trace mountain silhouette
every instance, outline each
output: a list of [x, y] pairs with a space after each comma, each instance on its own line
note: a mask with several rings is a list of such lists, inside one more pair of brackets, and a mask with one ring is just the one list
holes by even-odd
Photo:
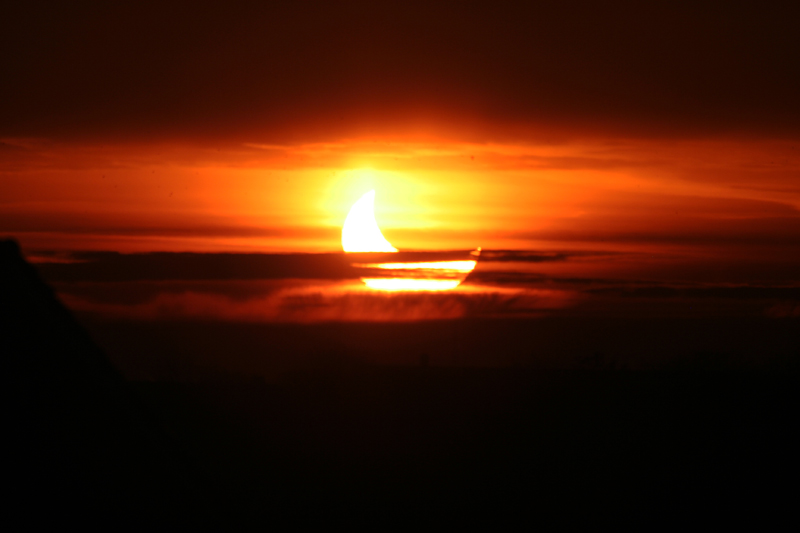
[[169, 475], [172, 451], [166, 435], [138, 397], [30, 264], [23, 257], [16, 242], [0, 240], [0, 341], [6, 402], [5, 440], [12, 450], [5, 454], [7, 484], [13, 494], [10, 509], [16, 509], [27, 522], [57, 513], [61, 518], [89, 520], [110, 512], [141, 517], [170, 507], [167, 488], [173, 476]]

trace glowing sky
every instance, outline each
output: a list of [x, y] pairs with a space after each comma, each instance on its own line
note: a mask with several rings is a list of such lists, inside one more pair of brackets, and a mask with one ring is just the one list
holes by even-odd
[[340, 231], [349, 208], [366, 190], [377, 189], [376, 218], [387, 239], [400, 249], [472, 249], [589, 246], [787, 246], [800, 241], [799, 143], [791, 141], [689, 140], [680, 141], [616, 140], [551, 144], [479, 144], [450, 141], [422, 143], [345, 139], [335, 143], [288, 146], [227, 145], [219, 149], [174, 145], [78, 145], [7, 139], [2, 164], [0, 227], [30, 248], [139, 250], [335, 251], [340, 248]]
[[0, 22], [4, 67], [0, 103], [0, 233], [17, 238], [26, 250], [213, 251], [336, 251], [347, 209], [368, 190], [377, 190], [376, 219], [388, 241], [400, 249], [591, 249], [717, 253], [721, 259], [754, 256], [777, 258], [795, 255], [800, 237], [800, 88], [798, 35], [791, 14], [780, 7], [718, 9], [691, 4], [553, 3], [508, 7], [452, 4], [355, 2], [340, 6], [242, 2], [223, 7], [179, 2], [117, 6], [89, 2], [81, 7], [57, 6], [47, 11], [21, 4]]

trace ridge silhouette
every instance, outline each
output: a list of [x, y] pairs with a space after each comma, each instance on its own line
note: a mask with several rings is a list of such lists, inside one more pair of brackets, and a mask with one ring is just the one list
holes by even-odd
[[31, 507], [83, 521], [96, 519], [102, 514], [112, 513], [142, 517], [174, 511], [175, 506], [168, 493], [175, 480], [172, 469], [174, 454], [166, 434], [142, 402], [36, 271], [22, 256], [19, 246], [13, 240], [0, 241], [0, 352], [2, 356], [4, 388], [7, 396], [6, 442], [13, 450], [6, 453], [6, 479], [13, 492], [10, 508], [23, 512], [26, 522], [42, 515], [23, 510]]

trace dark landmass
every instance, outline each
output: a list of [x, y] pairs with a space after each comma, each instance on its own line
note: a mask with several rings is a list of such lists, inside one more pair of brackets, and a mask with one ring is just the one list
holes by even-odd
[[22, 256], [16, 243], [2, 240], [0, 247], [0, 340], [8, 417], [4, 420], [5, 452], [4, 478], [11, 495], [6, 502], [8, 510], [29, 526], [56, 515], [62, 520], [99, 521], [107, 512], [134, 521], [162, 514], [176, 504], [173, 491], [180, 476], [175, 469], [177, 455], [172, 443], [156, 417], [54, 294]]
[[758, 317], [656, 318], [650, 317], [568, 317], [463, 319], [392, 323], [336, 322], [301, 324], [248, 323], [201, 320], [106, 320], [95, 315], [76, 314], [121, 372], [132, 381], [215, 381], [222, 375], [262, 379], [274, 384], [287, 373], [297, 371], [322, 371], [348, 365], [375, 365], [401, 368], [418, 365], [423, 353], [432, 367], [465, 368], [507, 368], [511, 374], [519, 370], [567, 370], [690, 371], [779, 372], [797, 367], [800, 348], [797, 319]]
[[683, 372], [514, 371], [507, 369], [470, 369], [361, 367], [332, 371], [299, 372], [272, 386], [256, 380], [209, 383], [137, 383], [137, 387], [211, 484], [214, 502], [239, 517], [268, 513], [298, 521], [333, 519], [361, 523], [408, 525], [430, 518], [451, 521], [482, 519], [497, 524], [519, 520], [641, 520], [654, 523], [700, 517], [726, 522], [745, 518], [767, 520], [786, 518], [793, 505], [792, 481], [796, 473], [798, 387], [795, 375]]
[[[10, 416], [5, 428], [13, 450], [5, 455], [13, 506], [30, 522], [54, 512], [63, 520], [90, 521], [109, 514], [112, 524], [172, 522], [224, 526], [254, 520], [266, 525], [342, 522], [396, 528], [482, 519], [495, 526], [508, 522], [639, 521], [650, 524], [701, 518], [717, 524], [752, 519], [762, 526], [770, 521], [795, 520], [793, 482], [797, 478], [798, 354], [789, 321], [773, 322], [781, 340], [757, 338], [768, 329], [721, 321], [716, 335], [729, 333], [755, 352], [762, 343], [778, 351], [768, 357], [735, 358], [724, 352], [696, 349], [698, 336], [682, 336], [686, 356], [636, 369], [600, 351], [577, 350], [586, 356], [561, 369], [510, 358], [505, 365], [446, 364], [437, 355], [419, 350], [393, 364], [378, 364], [347, 345], [334, 345], [335, 335], [367, 334], [394, 342], [404, 336], [424, 344], [425, 335], [441, 335], [442, 324], [263, 327], [222, 328], [205, 336], [209, 323], [102, 327], [86, 322], [112, 357], [108, 359], [11, 243], [5, 242], [0, 250], [2, 291], [0, 332]], [[253, 353], [285, 350], [304, 336], [308, 345], [301, 364], [287, 364], [270, 374], [255, 366]], [[499, 336], [472, 351], [493, 351], [499, 361], [522, 335], [524, 325], [498, 322]], [[228, 358], [245, 358], [243, 365], [224, 366], [224, 343], [208, 350], [205, 371], [201, 360], [187, 363], [213, 337], [219, 343], [228, 336]], [[136, 373], [120, 364], [136, 357], [151, 359], [150, 378], [129, 379]], [[595, 327], [613, 337], [641, 329], [634, 321], [612, 328], [604, 322]], [[638, 332], [643, 337], [690, 332], [685, 322], [683, 328]], [[158, 361], [173, 369], [154, 371]], [[509, 346], [496, 340], [508, 333]]]

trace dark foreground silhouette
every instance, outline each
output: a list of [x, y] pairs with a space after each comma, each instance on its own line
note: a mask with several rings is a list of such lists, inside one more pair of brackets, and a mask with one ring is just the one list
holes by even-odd
[[700, 358], [695, 366], [659, 371], [623, 371], [604, 368], [564, 371], [523, 368], [444, 368], [428, 366], [382, 367], [341, 359], [334, 365], [288, 372], [270, 384], [258, 378], [230, 378], [191, 383], [173, 381], [126, 383], [10, 242], [1, 245], [2, 349], [10, 416], [4, 429], [13, 451], [6, 454], [7, 483], [14, 495], [12, 505], [26, 521], [57, 514], [59, 519], [92, 520], [110, 515], [113, 526], [137, 521], [227, 525], [240, 521], [257, 521], [265, 525], [346, 522], [392, 527], [420, 527], [433, 518], [447, 523], [481, 519], [490, 524], [555, 519], [560, 521], [641, 520], [651, 524], [702, 518], [718, 523], [750, 518], [761, 523], [792, 518], [797, 451], [798, 387], [793, 365], [755, 371], [721, 369]]
[[168, 515], [181, 505], [176, 499], [183, 472], [179, 471], [176, 451], [164, 429], [137, 394], [122, 378], [37, 273], [22, 257], [16, 243], [4, 240], [0, 245], [0, 345], [7, 416], [4, 421], [6, 503], [9, 514], [30, 525], [42, 520], [103, 520], [108, 514], [120, 521], [134, 522]]

